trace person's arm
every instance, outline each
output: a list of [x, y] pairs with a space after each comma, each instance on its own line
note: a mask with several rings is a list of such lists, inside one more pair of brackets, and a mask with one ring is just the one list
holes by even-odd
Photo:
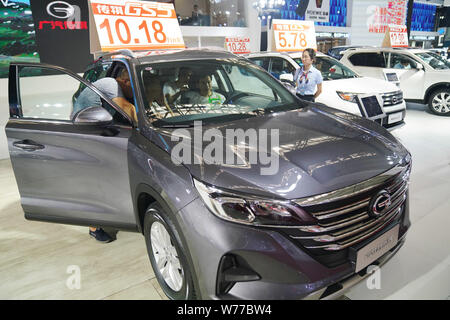
[[314, 95], [314, 99], [315, 99], [321, 94], [322, 90], [322, 83], [318, 83], [320, 84], [317, 84], [317, 90], [315, 94]]
[[129, 102], [123, 97], [117, 97], [112, 99], [112, 101], [116, 103], [133, 121], [137, 122], [137, 116], [135, 106]]

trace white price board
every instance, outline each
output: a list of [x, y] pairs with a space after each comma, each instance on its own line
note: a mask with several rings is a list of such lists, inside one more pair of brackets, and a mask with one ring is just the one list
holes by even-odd
[[408, 42], [407, 27], [404, 25], [389, 25], [389, 26], [386, 31], [384, 40], [383, 41], [382, 46], [385, 47], [408, 47]]
[[120, 49], [140, 50], [159, 49], [170, 49], [185, 48], [184, 42], [174, 8], [173, 4], [154, 2], [137, 1], [115, 0], [90, 0], [90, 19], [91, 25], [95, 24], [97, 35], [91, 35], [91, 52], [102, 51], [112, 51]]
[[245, 38], [239, 37], [226, 37], [225, 42], [225, 48], [229, 51], [236, 54], [246, 54], [250, 53], [250, 38], [246, 37]]
[[274, 19], [272, 24], [273, 34], [272, 47], [274, 47], [276, 51], [283, 52], [302, 51], [307, 48], [312, 48], [317, 50], [316, 37], [314, 25], [314, 21], [286, 20]]

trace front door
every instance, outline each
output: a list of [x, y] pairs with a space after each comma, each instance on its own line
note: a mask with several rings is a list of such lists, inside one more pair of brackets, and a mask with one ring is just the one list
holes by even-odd
[[[82, 225], [101, 226], [108, 226], [126, 229], [135, 229], [136, 225], [131, 197], [127, 158], [127, 150], [129, 138], [134, 130], [125, 113], [90, 83], [71, 72], [61, 68], [46, 65], [17, 63], [10, 66], [9, 88], [10, 118], [6, 127], [6, 131], [10, 156], [21, 198], [21, 203], [27, 219]], [[102, 107], [114, 114], [114, 121], [107, 125], [91, 124], [75, 124], [73, 111], [79, 93], [84, 90], [88, 90], [92, 96], [96, 96]], [[77, 110], [94, 106], [90, 105], [83, 106], [78, 105]]]
[[395, 72], [397, 75], [400, 82], [400, 88], [402, 89], [403, 93], [405, 99], [422, 99], [424, 90], [424, 81], [425, 75], [423, 69], [418, 69], [417, 67], [418, 63], [414, 60], [405, 55], [391, 52], [387, 72]]

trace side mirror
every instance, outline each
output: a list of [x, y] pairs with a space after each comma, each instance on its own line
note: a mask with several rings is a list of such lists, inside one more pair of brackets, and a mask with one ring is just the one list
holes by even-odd
[[76, 114], [74, 120], [74, 124], [83, 125], [105, 125], [109, 124], [114, 120], [110, 113], [101, 107], [96, 106], [94, 107], [90, 107], [83, 109]]
[[417, 64], [416, 69], [419, 70], [423, 70], [424, 68], [422, 64], [418, 63]]
[[292, 86], [295, 86], [295, 84], [293, 76], [291, 73], [286, 73], [288, 74], [281, 74], [279, 78], [280, 81], [284, 83], [286, 83]]

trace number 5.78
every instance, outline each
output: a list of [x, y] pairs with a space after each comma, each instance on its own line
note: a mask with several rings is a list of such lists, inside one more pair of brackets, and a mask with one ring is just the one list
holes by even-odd
[[284, 47], [288, 46], [290, 48], [296, 48], [297, 44], [297, 39], [299, 39], [300, 46], [303, 48], [307, 46], [307, 43], [305, 34], [301, 32], [290, 32], [288, 33], [289, 39], [289, 46], [286, 37], [286, 32], [279, 32], [279, 42], [280, 46], [284, 48]]

